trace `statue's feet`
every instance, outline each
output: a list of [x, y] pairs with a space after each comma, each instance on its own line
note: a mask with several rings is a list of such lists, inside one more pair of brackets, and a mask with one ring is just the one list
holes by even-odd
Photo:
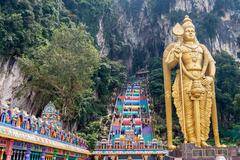
[[194, 144], [196, 143], [196, 139], [194, 138], [190, 138], [189, 141], [189, 143]]
[[226, 148], [228, 146], [223, 144], [218, 143], [217, 142], [216, 147], [221, 148]]
[[202, 147], [211, 147], [211, 145], [210, 145], [204, 141], [202, 141], [201, 144]]
[[199, 144], [195, 143], [195, 147], [197, 147], [201, 148], [201, 144]]
[[172, 145], [168, 145], [168, 149], [171, 150], [177, 149], [176, 148], [176, 146], [171, 144]]

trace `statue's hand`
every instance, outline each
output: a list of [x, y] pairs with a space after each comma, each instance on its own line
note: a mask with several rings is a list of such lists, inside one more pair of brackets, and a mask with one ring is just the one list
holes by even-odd
[[213, 83], [213, 78], [209, 76], [207, 76], [203, 79], [202, 84], [202, 85], [206, 86], [207, 85], [211, 85], [209, 84]]
[[173, 52], [176, 58], [179, 59], [177, 58], [181, 57], [181, 51], [180, 47], [175, 47], [173, 50]]
[[168, 145], [168, 149], [171, 150], [177, 149], [176, 148], [176, 146], [172, 144], [173, 145]]

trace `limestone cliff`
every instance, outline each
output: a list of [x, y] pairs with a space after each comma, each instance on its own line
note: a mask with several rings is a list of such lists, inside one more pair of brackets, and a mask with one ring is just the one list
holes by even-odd
[[27, 111], [28, 113], [37, 115], [36, 114], [45, 106], [43, 104], [39, 106], [39, 103], [43, 103], [34, 98], [38, 97], [38, 95], [34, 92], [30, 90], [32, 89], [22, 90], [24, 84], [28, 82], [22, 73], [16, 60], [12, 58], [6, 59], [1, 57], [0, 62], [0, 96], [1, 100], [13, 100], [14, 105], [18, 107]]
[[[116, 17], [116, 23], [110, 28], [104, 26], [104, 22], [100, 21], [99, 26], [100, 29], [98, 35], [101, 35], [101, 40], [105, 40], [103, 44], [102, 41], [98, 41], [103, 55], [107, 55], [111, 58], [116, 59], [122, 59], [127, 65], [129, 69], [139, 68], [139, 62], [142, 61], [142, 65], [149, 57], [160, 56], [161, 55], [166, 44], [173, 40], [174, 37], [171, 33], [171, 29], [176, 22], [181, 22], [185, 14], [188, 14], [192, 17], [197, 29], [198, 37], [201, 43], [203, 43], [208, 46], [209, 50], [214, 54], [220, 51], [226, 51], [237, 59], [237, 53], [239, 52], [239, 48], [237, 40], [240, 34], [240, 25], [239, 20], [240, 12], [238, 6], [234, 6], [234, 1], [231, 5], [221, 4], [227, 2], [221, 2], [214, 0], [182, 0], [158, 1], [154, 0], [150, 1], [146, 0], [114, 0], [112, 6], [112, 15]], [[217, 26], [212, 26], [208, 27], [207, 24], [212, 25], [211, 23]], [[106, 24], [109, 18], [105, 18]], [[222, 5], [226, 5], [227, 7], [220, 6]], [[217, 14], [221, 11], [221, 15]]]
[[6, 60], [2, 58], [0, 61], [1, 68], [0, 73], [0, 94], [1, 98], [6, 99], [8, 99], [12, 97], [16, 92], [17, 88], [18, 88], [22, 85], [23, 81], [23, 77], [20, 71], [20, 69], [17, 64], [15, 60], [10, 59]]

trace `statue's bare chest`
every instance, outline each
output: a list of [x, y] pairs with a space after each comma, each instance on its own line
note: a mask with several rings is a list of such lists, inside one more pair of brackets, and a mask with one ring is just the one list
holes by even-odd
[[200, 70], [202, 69], [203, 55], [203, 50], [199, 45], [195, 46], [183, 46], [185, 45], [181, 46], [182, 54], [183, 52], [182, 59], [182, 60], [185, 65], [187, 69]]

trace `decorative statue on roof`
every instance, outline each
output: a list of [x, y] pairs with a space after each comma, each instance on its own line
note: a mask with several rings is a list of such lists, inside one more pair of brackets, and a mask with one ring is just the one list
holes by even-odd
[[60, 129], [62, 128], [62, 124], [60, 118], [59, 113], [56, 109], [55, 105], [50, 101], [45, 107], [42, 113], [41, 117], [43, 120], [44, 121], [49, 124], [51, 124], [52, 127], [56, 127]]
[[[174, 103], [181, 128], [184, 138], [184, 143], [191, 143], [198, 147], [209, 146], [206, 142], [209, 138], [210, 124], [210, 118], [212, 118], [213, 130], [216, 147], [226, 147], [220, 144], [218, 129], [217, 111], [215, 95], [214, 80], [216, 67], [215, 66], [215, 62], [205, 45], [199, 43], [196, 37], [195, 27], [189, 17], [185, 16], [182, 26], [177, 23], [173, 29], [173, 34], [177, 37], [177, 42], [169, 44], [166, 48], [163, 55], [164, 84], [165, 92], [166, 116], [167, 125], [168, 145], [169, 149], [176, 149], [172, 142], [172, 108], [171, 94], [173, 97]], [[174, 83], [171, 91], [171, 70], [178, 65], [178, 67]]]
[[44, 121], [47, 120], [55, 120], [57, 116], [57, 111], [54, 104], [50, 101], [44, 108], [43, 113], [42, 111], [42, 116], [41, 116]]

